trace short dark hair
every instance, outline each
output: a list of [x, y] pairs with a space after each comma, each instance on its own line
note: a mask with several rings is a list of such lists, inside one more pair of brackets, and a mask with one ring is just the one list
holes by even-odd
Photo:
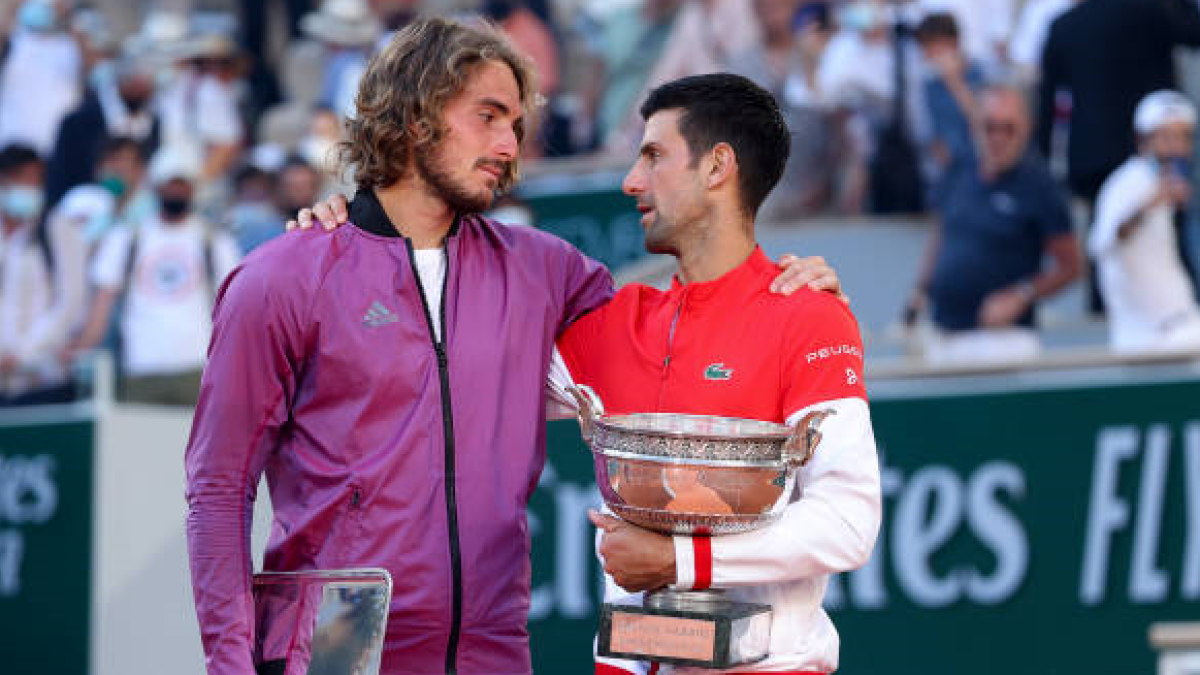
[[140, 162], [144, 163], [148, 160], [147, 151], [143, 144], [135, 138], [128, 136], [121, 136], [119, 135], [106, 138], [101, 145], [98, 157], [98, 164], [110, 158], [123, 152], [133, 152]]
[[236, 190], [241, 190], [248, 183], [259, 180], [265, 181], [270, 189], [274, 187], [275, 175], [271, 172], [251, 163], [246, 163], [236, 170], [233, 177], [233, 183]]
[[954, 15], [948, 12], [934, 12], [927, 15], [920, 23], [915, 30], [915, 38], [919, 44], [924, 44], [934, 40], [943, 39], [958, 41], [960, 37], [960, 30]]
[[679, 130], [688, 145], [693, 165], [704, 154], [721, 142], [729, 143], [738, 159], [741, 207], [753, 215], [782, 176], [790, 151], [790, 133], [773, 94], [744, 77], [724, 72], [686, 77], [669, 82], [652, 90], [639, 110], [645, 121], [657, 112], [677, 109], [682, 111], [679, 121]]
[[301, 169], [320, 176], [320, 171], [302, 156], [295, 154], [289, 154], [276, 172], [280, 176], [284, 173], [294, 169]]
[[39, 154], [30, 146], [18, 143], [14, 143], [0, 148], [0, 176], [10, 176], [17, 171], [32, 163], [42, 163], [43, 161]]

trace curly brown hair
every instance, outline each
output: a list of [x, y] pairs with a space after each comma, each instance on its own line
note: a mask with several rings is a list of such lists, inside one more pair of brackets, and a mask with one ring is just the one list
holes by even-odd
[[[353, 171], [357, 185], [362, 189], [390, 186], [404, 177], [414, 153], [430, 151], [445, 136], [442, 113], [448, 101], [463, 90], [479, 65], [491, 61], [504, 63], [511, 69], [517, 81], [524, 118], [529, 120], [536, 104], [536, 86], [531, 66], [495, 27], [482, 21], [472, 25], [436, 17], [420, 18], [397, 33], [388, 45], [371, 59], [360, 81], [356, 101], [356, 114], [346, 120], [346, 138], [338, 146], [338, 155], [344, 167]], [[500, 190], [508, 189], [518, 176], [518, 163], [514, 160], [500, 182]], [[524, 122], [516, 128], [518, 141], [524, 140]]]

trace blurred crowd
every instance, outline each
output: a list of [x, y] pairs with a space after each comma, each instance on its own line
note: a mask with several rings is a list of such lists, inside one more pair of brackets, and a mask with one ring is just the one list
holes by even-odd
[[935, 232], [905, 317], [928, 317], [933, 328], [927, 355], [934, 361], [1029, 357], [1039, 352], [1035, 305], [1081, 278], [1093, 280], [1092, 309], [1108, 312], [1114, 350], [1132, 351], [1200, 346], [1200, 314], [1196, 302], [1198, 232], [1192, 206], [1194, 106], [1179, 90], [1175, 48], [1200, 46], [1200, 11], [1195, 0], [250, 0], [148, 0], [133, 9], [133, 26], [119, 30], [114, 8], [129, 22], [129, 3], [10, 0], [0, 21], [0, 406], [71, 400], [81, 357], [101, 347], [117, 354], [121, 396], [136, 401], [185, 404], [194, 401], [211, 324], [209, 314], [217, 286], [243, 255], [280, 232], [288, 217], [326, 193], [352, 191], [353, 180], [339, 171], [336, 155], [343, 116], [353, 114], [357, 81], [372, 53], [422, 10], [482, 17], [497, 24], [535, 64], [544, 105], [523, 153], [530, 160], [571, 155], [633, 156], [641, 131], [637, 105], [651, 86], [676, 77], [720, 70], [746, 75], [775, 94], [792, 129], [791, 160], [759, 220], [790, 221], [821, 215], [932, 214]]

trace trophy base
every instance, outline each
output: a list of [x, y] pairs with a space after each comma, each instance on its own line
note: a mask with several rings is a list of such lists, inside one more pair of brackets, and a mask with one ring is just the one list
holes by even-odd
[[726, 669], [759, 661], [766, 657], [770, 638], [771, 609], [769, 605], [731, 601], [725, 598], [720, 591], [692, 591], [684, 592], [665, 590], [646, 595], [643, 604], [605, 603], [601, 609], [597, 653], [601, 656], [716, 669]]

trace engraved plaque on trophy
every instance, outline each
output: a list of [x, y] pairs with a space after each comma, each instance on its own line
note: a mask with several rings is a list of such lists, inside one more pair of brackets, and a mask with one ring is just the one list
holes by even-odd
[[[834, 411], [813, 411], [793, 427], [770, 422], [713, 416], [655, 413], [607, 416], [596, 393], [583, 384], [570, 390], [576, 399], [582, 434], [593, 453], [596, 482], [607, 508], [625, 521], [664, 534], [719, 535], [756, 530], [777, 520], [793, 496], [796, 471], [810, 460], [821, 438], [819, 424]], [[606, 603], [601, 611], [597, 650], [599, 655], [719, 669], [748, 664], [765, 658], [770, 644], [771, 606], [732, 600], [722, 590], [678, 591], [664, 589], [646, 594], [641, 602]]]

